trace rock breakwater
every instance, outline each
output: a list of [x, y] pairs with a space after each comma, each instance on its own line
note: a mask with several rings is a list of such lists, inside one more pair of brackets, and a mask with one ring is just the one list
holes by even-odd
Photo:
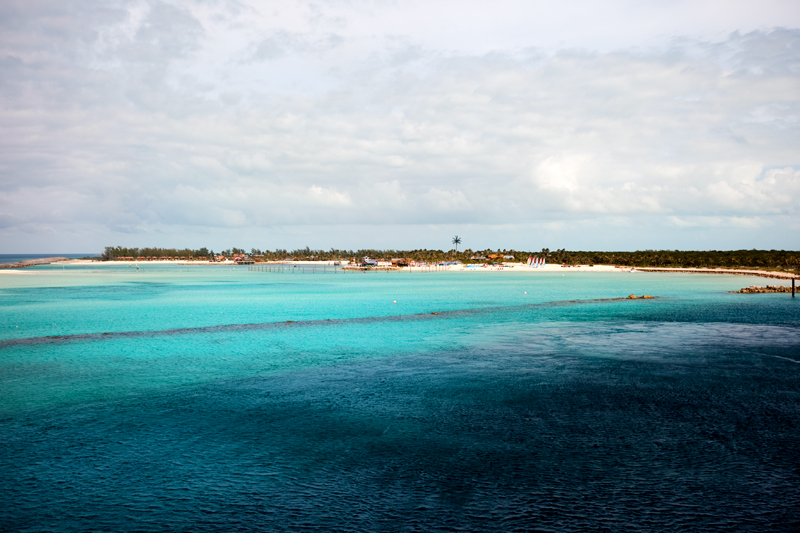
[[766, 287], [756, 286], [751, 286], [743, 288], [737, 291], [728, 291], [731, 293], [754, 294], [755, 293], [791, 293], [792, 291], [791, 286], [772, 285], [767, 285]]
[[63, 261], [67, 261], [70, 259], [66, 257], [48, 257], [50, 258], [45, 258], [25, 260], [17, 263], [0, 264], [0, 269], [17, 268], [23, 268], [31, 266], [40, 265], [44, 265]]

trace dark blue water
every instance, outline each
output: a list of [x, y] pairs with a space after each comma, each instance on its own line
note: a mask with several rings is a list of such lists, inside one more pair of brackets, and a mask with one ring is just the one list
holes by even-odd
[[[283, 288], [236, 271], [232, 280], [217, 272], [158, 282], [144, 295], [140, 285], [85, 283], [83, 300], [67, 282], [26, 282], [4, 290], [7, 317], [18, 308], [40, 313], [42, 323], [52, 319], [43, 309], [64, 300], [81, 310], [66, 327], [75, 336], [84, 320], [87, 335], [42, 340], [42, 324], [19, 321], [37, 335], [6, 334], [0, 350], [0, 460], [0, 529], [18, 531], [509, 531], [642, 530], [791, 531], [800, 529], [800, 304], [786, 295], [736, 295], [720, 290], [720, 284], [742, 286], [742, 278], [646, 276], [623, 283], [647, 285], [670, 297], [646, 301], [557, 299], [552, 296], [574, 290], [575, 283], [549, 278], [482, 277], [478, 280], [440, 276], [388, 282], [360, 277], [308, 278]], [[204, 286], [196, 276], [215, 276], [210, 301], [218, 301], [224, 280], [232, 301], [254, 294], [253, 308], [279, 294], [302, 320], [269, 321], [267, 314], [246, 322], [222, 302], [218, 327], [208, 324], [212, 312], [188, 326], [167, 302], [198, 302]], [[162, 326], [97, 333], [89, 315], [103, 313], [102, 286], [113, 297], [149, 311]], [[406, 298], [420, 297], [407, 311], [381, 315], [376, 306], [387, 283]], [[618, 278], [578, 277], [585, 293], [620, 292]], [[532, 303], [510, 301], [519, 284], [543, 296]], [[370, 312], [354, 317], [346, 295], [363, 302]], [[443, 311], [435, 315], [426, 307], [432, 298]], [[340, 317], [333, 316], [337, 298], [344, 299]], [[327, 298], [313, 308], [313, 290]], [[136, 316], [130, 324], [151, 324]]]

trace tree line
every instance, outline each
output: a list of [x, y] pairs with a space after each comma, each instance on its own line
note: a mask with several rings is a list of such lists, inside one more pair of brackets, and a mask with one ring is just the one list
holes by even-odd
[[207, 248], [201, 248], [196, 250], [188, 249], [156, 248], [130, 248], [118, 246], [114, 247], [105, 247], [104, 251], [101, 255], [102, 260], [112, 260], [125, 257], [133, 257], [134, 259], [140, 257], [153, 257], [157, 258], [164, 257], [174, 258], [187, 257], [191, 257], [195, 258], [202, 257], [209, 257], [211, 253]]
[[567, 252], [562, 250], [558, 261], [570, 264], [599, 264], [635, 267], [705, 268], [765, 268], [792, 271], [800, 271], [800, 252], [780, 250], [752, 250], [719, 251], [715, 250], [707, 251], [652, 250], [629, 252], [573, 251]]
[[264, 261], [291, 260], [350, 260], [366, 257], [387, 260], [394, 258], [404, 258], [425, 262], [460, 261], [464, 263], [502, 262], [506, 256], [514, 256], [514, 261], [527, 261], [528, 257], [544, 258], [547, 262], [571, 265], [614, 265], [628, 267], [657, 267], [690, 268], [716, 267], [723, 268], [765, 268], [792, 271], [800, 271], [800, 252], [780, 250], [690, 251], [672, 250], [649, 250], [629, 252], [617, 251], [569, 251], [562, 249], [552, 251], [546, 248], [539, 251], [529, 251], [509, 249], [497, 249], [450, 251], [423, 249], [405, 250], [353, 249], [340, 249], [318, 250], [307, 247], [293, 250], [282, 249], [264, 250], [253, 248], [249, 250], [234, 247], [215, 253], [207, 248], [194, 249], [152, 248], [129, 248], [117, 246], [105, 248], [102, 259], [109, 260], [125, 257], [155, 257], [209, 259], [213, 255], [228, 257], [247, 254], [255, 259]]

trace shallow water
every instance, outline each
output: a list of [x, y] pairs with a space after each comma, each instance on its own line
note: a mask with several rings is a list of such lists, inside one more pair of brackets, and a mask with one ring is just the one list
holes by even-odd
[[[796, 451], [800, 436], [800, 301], [785, 294], [728, 294], [733, 290], [765, 280], [734, 276], [627, 273], [459, 273], [283, 274], [248, 272], [244, 267], [146, 266], [35, 267], [30, 274], [0, 276], [0, 471], [6, 489], [0, 493], [0, 530], [54, 530], [495, 531], [633, 529], [797, 530], [800, 525], [800, 469]], [[659, 295], [655, 300], [616, 300], [631, 293]]]

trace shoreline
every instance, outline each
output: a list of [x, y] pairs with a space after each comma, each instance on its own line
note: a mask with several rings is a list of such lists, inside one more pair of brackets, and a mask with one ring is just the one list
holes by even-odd
[[637, 267], [636, 271], [663, 273], [679, 273], [702, 274], [716, 274], [737, 275], [761, 277], [767, 278], [788, 280], [795, 279], [800, 279], [800, 276], [786, 272], [756, 270], [734, 269], [708, 269], [698, 268], [694, 269], [686, 268], [646, 267]]
[[[784, 280], [800, 279], [798, 275], [787, 272], [743, 269], [709, 268], [631, 267], [620, 268], [610, 265], [580, 265], [565, 267], [558, 264], [551, 264], [536, 268], [520, 263], [505, 263], [507, 264], [482, 266], [465, 264], [457, 265], [435, 265], [423, 266], [378, 268], [377, 270], [415, 273], [426, 272], [526, 272], [530, 273], [605, 272], [633, 273], [638, 272], [663, 273], [703, 274], [750, 276]], [[56, 264], [67, 266], [75, 265], [118, 266], [123, 264], [144, 266], [150, 264], [158, 265], [203, 266], [232, 266], [238, 264], [232, 261], [219, 262], [203, 261], [171, 261], [167, 260], [147, 261], [103, 261], [84, 259], [71, 259], [64, 257], [53, 257], [28, 260], [21, 262], [0, 265], [0, 273], [19, 273], [27, 267], [39, 265]], [[284, 265], [305, 266], [338, 266], [347, 267], [348, 263], [330, 260], [331, 261], [279, 261], [259, 262], [249, 265], [239, 265], [251, 267]], [[360, 269], [351, 265], [349, 269]]]

